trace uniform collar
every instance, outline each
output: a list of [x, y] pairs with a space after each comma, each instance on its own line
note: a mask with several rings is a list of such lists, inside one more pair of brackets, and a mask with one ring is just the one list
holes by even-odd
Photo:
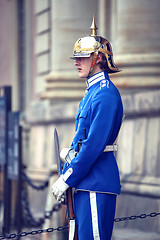
[[[107, 78], [108, 79], [108, 73], [103, 71], [99, 72], [87, 79], [86, 78], [87, 87], [89, 88], [96, 83], [101, 81]], [[104, 75], [106, 75], [107, 73], [107, 76]]]

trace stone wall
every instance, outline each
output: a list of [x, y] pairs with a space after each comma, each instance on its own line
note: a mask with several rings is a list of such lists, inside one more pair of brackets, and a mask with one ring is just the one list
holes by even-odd
[[[97, 32], [111, 41], [113, 47], [114, 59], [122, 71], [117, 74], [111, 75], [111, 79], [120, 89], [124, 105], [125, 118], [118, 139], [119, 148], [117, 156], [121, 177], [122, 187], [122, 193], [118, 198], [116, 217], [143, 213], [159, 211], [160, 193], [160, 152], [159, 148], [160, 142], [159, 134], [160, 130], [160, 35], [159, 27], [160, 23], [159, 11], [160, 7], [160, 0], [137, 0], [133, 1], [123, 0], [80, 0], [67, 1], [61, 0], [44, 0], [25, 1], [26, 31], [26, 48], [25, 84], [18, 76], [19, 67], [18, 63], [17, 6], [16, 1], [8, 1], [2, 0], [1, 16], [2, 20], [0, 26], [2, 31], [0, 53], [1, 57], [0, 68], [0, 85], [9, 84], [13, 85], [13, 110], [19, 110], [20, 103], [19, 99], [23, 99], [26, 103], [24, 111], [21, 116], [23, 125], [23, 160], [27, 168], [28, 175], [33, 179], [40, 182], [46, 179], [50, 170], [55, 163], [54, 144], [54, 127], [58, 130], [61, 148], [69, 146], [74, 135], [74, 120], [79, 102], [84, 93], [85, 83], [79, 79], [72, 62], [69, 58], [72, 54], [73, 45], [79, 37], [90, 34], [90, 27], [93, 13], [96, 17], [96, 23], [99, 28]], [[160, 221], [158, 217], [132, 222], [117, 223], [116, 227], [124, 227], [139, 228], [148, 231], [160, 231]], [[46, 192], [37, 202], [33, 200], [32, 208], [40, 209], [46, 200]], [[24, 84], [25, 95], [20, 90], [20, 86]], [[10, 35], [9, 30], [10, 28], [13, 38], [7, 39]], [[11, 55], [11, 63], [9, 60]]]
[[[143, 214], [141, 213], [149, 214], [153, 212], [159, 212], [160, 204], [160, 173], [159, 169], [160, 159], [160, 107], [160, 90], [154, 90], [152, 91], [137, 92], [123, 96], [124, 107], [126, 116], [121, 129], [118, 140], [119, 150], [118, 149], [117, 159], [121, 175], [122, 192], [118, 199], [116, 216], [119, 217], [138, 215]], [[131, 221], [127, 221], [120, 223], [116, 223], [114, 227], [119, 227], [138, 228], [145, 231], [155, 232], [159, 232], [160, 226], [159, 216], [154, 218], [149, 217], [146, 219], [142, 219]]]
[[[158, 211], [160, 200], [160, 175], [159, 171], [160, 163], [160, 152], [159, 148], [160, 140], [159, 134], [160, 130], [160, 75], [159, 68], [160, 64], [159, 27], [160, 20], [159, 15], [159, 1], [155, 0], [153, 5], [150, 0], [134, 1], [121, 0], [117, 1], [102, 0], [97, 3], [96, 1], [73, 1], [72, 7], [63, 1], [51, 1], [50, 7], [51, 11], [50, 19], [51, 27], [50, 37], [52, 41], [50, 48], [51, 70], [48, 75], [38, 76], [35, 80], [37, 86], [45, 83], [45, 87], [40, 95], [41, 99], [32, 105], [26, 112], [26, 117], [30, 130], [29, 136], [30, 156], [28, 161], [24, 155], [28, 169], [28, 174], [35, 179], [44, 179], [55, 160], [54, 147], [54, 128], [56, 127], [58, 131], [60, 140], [60, 148], [69, 147], [74, 135], [74, 119], [78, 106], [80, 100], [84, 93], [85, 85], [81, 80], [77, 78], [77, 74], [73, 68], [73, 64], [68, 58], [72, 52], [73, 45], [77, 38], [89, 34], [90, 21], [93, 11], [96, 15], [97, 25], [100, 24], [100, 28], [97, 33], [105, 33], [112, 44], [115, 61], [122, 71], [117, 74], [111, 75], [111, 79], [120, 89], [123, 101], [125, 117], [119, 136], [118, 141], [119, 149], [117, 155], [117, 159], [120, 171], [122, 187], [122, 192], [118, 199], [116, 217], [136, 215]], [[123, 227], [138, 228], [148, 231], [154, 231], [158, 232], [160, 228], [160, 222], [158, 218], [151, 218], [141, 221], [117, 223], [114, 227]], [[107, 19], [107, 24], [105, 25], [105, 19]], [[80, 15], [83, 10], [83, 16]], [[60, 10], [63, 14], [59, 14]]]
[[[118, 196], [116, 217], [121, 217], [125, 216], [138, 215], [144, 213], [148, 214], [152, 212], [158, 212], [160, 205], [160, 177], [159, 166], [160, 152], [159, 148], [160, 140], [160, 90], [157, 89], [153, 90], [137, 91], [124, 94], [124, 89], [121, 93], [123, 101], [125, 118], [120, 131], [118, 139], [118, 146], [117, 161], [119, 165], [122, 189], [122, 194]], [[69, 147], [74, 135], [74, 119], [79, 101], [61, 104], [44, 108], [43, 110], [35, 108], [35, 113], [33, 112], [28, 115], [31, 124], [30, 139], [31, 160], [28, 164], [29, 175], [33, 178], [45, 179], [45, 177], [52, 164], [55, 163], [54, 142], [54, 128], [56, 127], [58, 131], [60, 140], [60, 148]], [[133, 222], [116, 223], [114, 227], [123, 227], [138, 228], [142, 230], [153, 231], [159, 232], [159, 220], [157, 216], [156, 218], [150, 218]], [[45, 127], [42, 123], [44, 119], [45, 115]], [[37, 173], [42, 171], [43, 173], [41, 176]]]

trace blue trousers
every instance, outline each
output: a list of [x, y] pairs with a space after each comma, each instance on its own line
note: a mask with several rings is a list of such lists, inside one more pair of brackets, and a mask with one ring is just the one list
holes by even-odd
[[111, 239], [114, 221], [115, 212], [116, 204], [116, 195], [112, 194], [100, 193], [85, 191], [77, 191], [74, 195], [74, 208], [76, 219], [78, 235], [78, 240], [109, 240]]

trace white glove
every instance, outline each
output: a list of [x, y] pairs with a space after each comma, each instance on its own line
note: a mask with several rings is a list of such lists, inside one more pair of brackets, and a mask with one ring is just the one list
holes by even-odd
[[62, 174], [54, 184], [53, 183], [52, 189], [53, 195], [54, 195], [56, 200], [59, 201], [61, 201], [61, 197], [63, 201], [64, 200], [64, 196], [62, 196], [64, 193], [69, 187], [69, 185], [64, 182]]

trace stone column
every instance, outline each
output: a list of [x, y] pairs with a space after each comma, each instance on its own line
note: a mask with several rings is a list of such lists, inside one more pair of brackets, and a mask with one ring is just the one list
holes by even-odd
[[114, 52], [116, 56], [116, 63], [123, 71], [119, 74], [115, 74], [112, 79], [114, 80], [116, 84], [122, 87], [155, 87], [160, 86], [160, 80], [159, 82], [160, 72], [160, 40], [160, 33], [159, 29], [160, 21], [159, 13], [160, 5], [160, 1], [158, 0], [151, 1], [147, 0], [136, 1], [119, 0], [112, 2], [113, 10], [112, 8], [113, 20], [113, 27], [112, 25], [113, 32]]
[[99, 20], [98, 31], [98, 35], [100, 35], [105, 38], [107, 38], [110, 42], [111, 40], [111, 19], [112, 13], [111, 8], [112, 4], [111, 0], [100, 0], [99, 3]]
[[[111, 75], [111, 80], [120, 88], [124, 106], [124, 112], [126, 116], [121, 129], [118, 140], [119, 149], [117, 159], [121, 175], [122, 193], [118, 199], [117, 210], [116, 216], [129, 216], [143, 213], [150, 213], [159, 209], [160, 187], [160, 175], [158, 170], [160, 165], [159, 160], [160, 155], [159, 146], [160, 138], [159, 134], [160, 130], [160, 40], [160, 30], [159, 32], [160, 20], [159, 14], [160, 6], [160, 1], [156, 0], [152, 1], [146, 0], [136, 1], [120, 0], [114, 0], [112, 3], [112, 38], [114, 58], [117, 65], [122, 71], [119, 73]], [[147, 222], [134, 222], [134, 224], [128, 221], [119, 225], [119, 227], [140, 228], [141, 230], [148, 231], [159, 232], [159, 223], [157, 220], [153, 218]]]
[[51, 55], [51, 70], [50, 74], [46, 78], [46, 87], [45, 91], [41, 96], [41, 98], [46, 99], [54, 99], [54, 101], [59, 100], [65, 101], [66, 100], [78, 100], [82, 98], [84, 94], [84, 90], [86, 86], [84, 81], [78, 78], [78, 74], [73, 64], [73, 60], [70, 59], [70, 56], [72, 56], [74, 44], [79, 37], [83, 37], [90, 34], [90, 26], [92, 22], [92, 17], [96, 10], [98, 5], [96, 0], [90, 1], [80, 0], [82, 1], [75, 0], [71, 1], [53, 0], [51, 2], [52, 9], [51, 10], [51, 24], [52, 28], [51, 35], [52, 42]]
[[11, 1], [10, 3], [10, 7], [12, 14], [10, 14], [11, 33], [10, 45], [11, 53], [10, 51], [11, 57], [10, 55], [11, 63], [11, 69], [10, 67], [11, 74], [10, 78], [12, 83], [12, 110], [15, 111], [19, 111], [20, 107], [20, 101], [19, 103], [20, 94], [20, 90], [19, 92], [20, 86], [20, 84], [18, 76], [18, 54], [17, 56], [18, 49], [18, 31], [17, 12], [17, 1]]

